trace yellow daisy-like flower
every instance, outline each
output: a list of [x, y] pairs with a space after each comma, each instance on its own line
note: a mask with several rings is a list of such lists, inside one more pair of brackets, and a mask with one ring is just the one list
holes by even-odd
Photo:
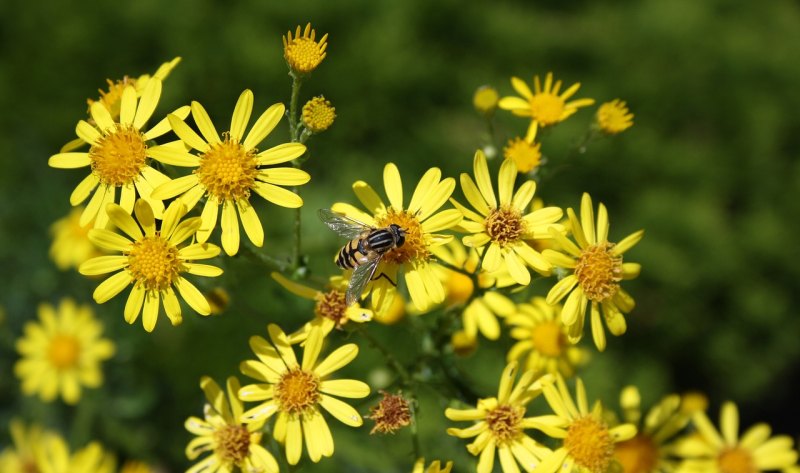
[[59, 459], [51, 458], [51, 467], [42, 469], [46, 472], [54, 471], [66, 473], [116, 473], [116, 460], [113, 454], [105, 449], [97, 442], [92, 442], [73, 454], [64, 468], [64, 461]]
[[534, 90], [532, 91], [524, 81], [516, 77], [511, 78], [511, 85], [521, 97], [507, 96], [499, 100], [499, 108], [511, 111], [514, 115], [526, 117], [530, 117], [532, 121], [531, 126], [549, 126], [563, 121], [572, 115], [580, 108], [594, 104], [594, 100], [586, 98], [574, 100], [567, 102], [580, 88], [580, 83], [576, 83], [559, 94], [562, 84], [561, 79], [553, 83], [553, 72], [547, 72], [543, 86], [538, 75], [534, 77]]
[[529, 128], [528, 132], [524, 139], [519, 137], [509, 140], [507, 145], [503, 150], [505, 159], [513, 161], [516, 165], [518, 171], [522, 173], [531, 173], [537, 170], [542, 162], [541, 143], [534, 143], [538, 127], [534, 126]]
[[71, 268], [76, 268], [85, 261], [101, 254], [88, 238], [89, 228], [80, 225], [80, 215], [84, 212], [82, 208], [78, 207], [72, 209], [67, 216], [58, 220], [51, 225], [50, 230], [53, 240], [49, 250], [49, 255], [59, 269], [64, 270]]
[[443, 467], [439, 460], [434, 461], [425, 469], [425, 458], [419, 458], [415, 463], [413, 468], [412, 473], [450, 473], [453, 465], [453, 461], [448, 461]]
[[241, 386], [237, 378], [232, 376], [227, 379], [227, 396], [213, 379], [204, 376], [201, 380], [200, 385], [205, 394], [207, 402], [204, 408], [204, 419], [192, 416], [185, 421], [185, 428], [196, 436], [187, 446], [185, 452], [188, 459], [193, 461], [206, 452], [212, 453], [188, 469], [187, 473], [206, 473], [239, 471], [246, 472], [277, 473], [279, 469], [276, 461], [272, 454], [261, 445], [263, 421], [246, 424], [242, 420], [244, 409], [243, 403], [238, 399], [237, 394]]
[[783, 470], [792, 468], [798, 460], [798, 452], [793, 449], [793, 439], [787, 435], [771, 436], [771, 429], [766, 423], [760, 423], [752, 426], [739, 437], [739, 414], [736, 405], [731, 402], [725, 402], [722, 407], [720, 417], [720, 431], [715, 428], [704, 412], [694, 412], [692, 419], [699, 435], [684, 439], [677, 444], [675, 453], [685, 459], [676, 471], [683, 473], [757, 473], [765, 471]]
[[557, 418], [548, 425], [552, 428], [545, 434], [555, 439], [562, 439], [562, 444], [541, 461], [536, 473], [554, 473], [558, 471], [566, 473], [605, 473], [614, 460], [615, 444], [631, 439], [636, 435], [638, 429], [632, 424], [622, 424], [611, 427], [605, 422], [602, 407], [598, 401], [590, 411], [585, 389], [581, 379], [577, 378], [576, 392], [577, 406], [568, 390], [561, 375], [556, 375], [556, 387], [553, 382], [543, 383], [543, 392], [547, 401]]
[[527, 285], [531, 279], [527, 266], [544, 275], [548, 274], [553, 266], [525, 241], [533, 239], [551, 238], [547, 227], [561, 228], [556, 223], [564, 213], [558, 207], [548, 207], [526, 214], [527, 208], [535, 193], [536, 183], [531, 180], [525, 182], [514, 192], [517, 169], [513, 161], [505, 160], [501, 165], [498, 179], [499, 199], [495, 196], [485, 156], [481, 151], [477, 151], [474, 160], [475, 181], [466, 173], [461, 173], [461, 186], [465, 196], [476, 212], [451, 199], [454, 205], [463, 212], [465, 218], [459, 228], [471, 234], [463, 238], [463, 243], [467, 246], [481, 249], [483, 253], [482, 269], [492, 273], [504, 267], [518, 284]]
[[618, 134], [633, 126], [633, 114], [629, 112], [625, 102], [618, 99], [602, 104], [598, 109], [596, 116], [597, 125], [602, 131], [608, 134]]
[[326, 56], [327, 41], [328, 33], [317, 41], [315, 39], [316, 33], [309, 22], [303, 31], [301, 36], [301, 27], [298, 25], [293, 38], [292, 32], [288, 31], [286, 36], [282, 37], [284, 48], [284, 57], [291, 70], [299, 74], [306, 74], [316, 69], [316, 68]]
[[185, 144], [201, 153], [198, 157], [181, 147], [165, 146], [157, 147], [152, 151], [158, 160], [172, 165], [196, 168], [192, 173], [163, 184], [153, 191], [156, 198], [166, 199], [180, 195], [187, 209], [192, 209], [204, 195], [207, 199], [201, 215], [202, 225], [197, 234], [198, 242], [205, 243], [216, 226], [220, 204], [221, 206], [222, 247], [228, 255], [237, 254], [240, 245], [239, 222], [240, 218], [246, 235], [255, 246], [262, 247], [264, 238], [263, 228], [255, 209], [250, 203], [251, 191], [271, 202], [284, 207], [295, 208], [302, 206], [303, 202], [299, 195], [278, 186], [295, 186], [307, 183], [311, 179], [307, 172], [290, 167], [265, 167], [293, 160], [305, 153], [307, 147], [298, 143], [284, 143], [258, 153], [257, 147], [275, 127], [283, 116], [285, 108], [281, 103], [272, 105], [258, 118], [246, 136], [244, 134], [252, 113], [254, 96], [250, 90], [245, 90], [240, 96], [234, 109], [229, 132], [223, 133], [221, 139], [205, 109], [197, 101], [191, 104], [192, 116], [202, 135], [196, 133], [177, 115], [167, 116], [172, 128]]
[[601, 321], [601, 312], [610, 332], [617, 337], [626, 332], [626, 323], [623, 314], [631, 311], [635, 304], [633, 298], [620, 287], [619, 281], [636, 278], [641, 270], [638, 263], [623, 263], [623, 254], [640, 241], [644, 230], [637, 231], [617, 243], [608, 242], [609, 220], [604, 204], [599, 204], [596, 226], [592, 202], [589, 194], [583, 193], [580, 222], [573, 209], [569, 208], [568, 212], [574, 243], [566, 237], [553, 229], [551, 233], [560, 251], [548, 249], [543, 251], [543, 256], [555, 266], [573, 271], [557, 283], [547, 294], [547, 303], [553, 305], [567, 297], [561, 314], [563, 323], [568, 326], [570, 339], [577, 342], [582, 335], [586, 310], [590, 306], [592, 333], [595, 345], [602, 352], [606, 346], [606, 337]]
[[518, 364], [513, 362], [506, 366], [502, 374], [497, 397], [488, 398], [479, 400], [475, 409], [464, 410], [449, 408], [445, 411], [445, 416], [452, 421], [477, 421], [473, 426], [464, 429], [448, 428], [447, 434], [461, 438], [477, 437], [467, 446], [468, 452], [479, 457], [477, 473], [488, 473], [493, 471], [496, 451], [504, 473], [519, 473], [519, 462], [525, 471], [532, 471], [539, 463], [542, 456], [548, 454], [549, 450], [534, 441], [524, 430], [533, 428], [546, 431], [551, 430], [550, 423], [552, 416], [525, 417], [527, 404], [541, 393], [541, 381], [532, 382], [535, 374], [529, 371], [524, 373], [514, 387], [514, 382], [517, 376]]
[[[396, 283], [398, 271], [402, 271], [412, 300], [418, 310], [426, 311], [429, 306], [441, 303], [445, 297], [444, 289], [434, 270], [436, 264], [431, 249], [446, 243], [453, 237], [434, 233], [454, 227], [464, 218], [458, 209], [438, 210], [445, 204], [455, 188], [455, 180], [451, 178], [441, 179], [441, 171], [437, 168], [430, 168], [420, 180], [407, 207], [404, 207], [403, 188], [399, 170], [392, 162], [385, 166], [383, 175], [385, 191], [389, 201], [388, 207], [368, 183], [359, 180], [353, 184], [353, 191], [369, 213], [364, 212], [349, 204], [335, 203], [331, 209], [372, 227], [381, 228], [396, 224], [405, 231], [405, 241], [403, 245], [385, 253], [375, 274], [384, 274]], [[377, 312], [383, 312], [391, 303], [396, 291], [395, 286], [384, 278], [374, 279], [371, 285], [373, 306]]]
[[140, 200], [135, 205], [136, 220], [117, 204], [109, 204], [108, 213], [112, 221], [125, 235], [102, 229], [93, 229], [88, 236], [98, 247], [123, 254], [93, 258], [80, 266], [79, 273], [86, 275], [98, 275], [119, 271], [101, 283], [92, 294], [98, 304], [104, 303], [132, 285], [124, 311], [124, 319], [130, 324], [134, 324], [141, 311], [144, 329], [150, 333], [155, 327], [162, 300], [167, 317], [174, 326], [182, 322], [181, 308], [175, 289], [192, 308], [201, 315], [210, 315], [209, 303], [199, 290], [182, 275], [184, 273], [213, 278], [222, 274], [222, 270], [214, 266], [196, 263], [191, 261], [214, 258], [221, 250], [213, 244], [195, 243], [180, 247], [182, 243], [194, 236], [201, 224], [200, 217], [195, 217], [180, 221], [186, 211], [179, 199], [172, 203], [165, 212], [161, 227], [157, 231], [152, 209], [146, 201]]
[[674, 394], [665, 397], [648, 411], [643, 418], [641, 407], [641, 401], [638, 389], [633, 386], [627, 386], [622, 391], [620, 397], [620, 404], [623, 409], [623, 421], [637, 426], [638, 432], [636, 436], [628, 440], [615, 444], [614, 456], [622, 468], [623, 473], [657, 473], [674, 471], [676, 462], [671, 458], [672, 448], [670, 443], [675, 437], [688, 423], [690, 416], [681, 410], [682, 401], [680, 396]]
[[53, 450], [53, 444], [57, 442], [58, 435], [52, 432], [44, 430], [39, 425], [33, 425], [26, 427], [19, 419], [12, 419], [9, 428], [13, 446], [6, 447], [0, 454], [0, 470], [4, 473], [19, 473], [42, 472], [47, 460]]
[[268, 330], [272, 344], [260, 336], [251, 336], [250, 347], [259, 359], [245, 361], [239, 366], [245, 375], [256, 379], [260, 383], [244, 386], [238, 391], [239, 398], [244, 401], [256, 401], [261, 403], [243, 414], [244, 422], [264, 422], [277, 412], [278, 417], [273, 430], [275, 439], [284, 444], [288, 463], [294, 465], [298, 463], [302, 454], [304, 438], [309, 458], [316, 463], [323, 457], [330, 457], [334, 452], [334, 442], [328, 425], [319, 408], [322, 408], [343, 423], [352, 427], [359, 427], [364, 423], [360, 415], [352, 406], [332, 396], [351, 398], [362, 398], [369, 395], [370, 390], [368, 385], [360, 381], [349, 379], [327, 379], [329, 375], [351, 362], [358, 355], [358, 347], [354, 344], [347, 344], [337, 349], [320, 362], [319, 358], [324, 338], [321, 328], [316, 327], [310, 331], [304, 347], [302, 365], [298, 361], [286, 335], [277, 325], [269, 324]]
[[519, 304], [516, 308], [516, 313], [506, 318], [506, 323], [512, 327], [510, 333], [512, 338], [518, 340], [507, 353], [507, 361], [519, 360], [526, 357], [524, 365], [526, 370], [532, 370], [538, 375], [549, 373], [554, 374], [559, 373], [567, 378], [574, 375], [576, 368], [588, 360], [588, 355], [586, 351], [569, 342], [567, 334], [567, 329], [560, 320], [560, 306], [549, 306], [543, 297], [535, 297], [527, 304]]
[[496, 109], [499, 99], [498, 91], [493, 87], [485, 85], [478, 88], [473, 95], [473, 107], [481, 114], [488, 117], [492, 116]]
[[318, 325], [322, 328], [323, 336], [327, 336], [334, 328], [340, 329], [349, 322], [364, 323], [373, 319], [373, 310], [362, 308], [358, 302], [348, 306], [346, 302], [346, 293], [348, 285], [348, 280], [340, 276], [329, 277], [329, 290], [325, 292], [308, 287], [288, 279], [279, 273], [274, 272], [270, 275], [283, 287], [298, 296], [315, 301], [314, 313], [315, 317], [314, 321], [306, 324], [296, 333], [289, 335], [290, 343], [294, 344], [305, 340], [313, 326]]
[[53, 401], [59, 394], [67, 404], [76, 404], [80, 398], [82, 386], [93, 388], [101, 386], [103, 379], [100, 363], [114, 355], [115, 349], [114, 342], [101, 338], [102, 324], [94, 318], [93, 312], [89, 306], [78, 306], [70, 299], [63, 299], [57, 309], [48, 304], [41, 304], [38, 310], [39, 322], [28, 322], [25, 327], [25, 335], [17, 341], [16, 347], [22, 358], [14, 366], [15, 375], [22, 380], [22, 392], [27, 395], [38, 394], [41, 399], [47, 402]]
[[[107, 204], [117, 202], [130, 214], [133, 209], [137, 194], [151, 205], [156, 216], [161, 216], [165, 205], [159, 200], [151, 197], [152, 190], [160, 184], [168, 182], [169, 178], [149, 165], [149, 158], [159, 159], [152, 152], [161, 147], [148, 147], [147, 142], [161, 136], [171, 130], [166, 118], [147, 131], [143, 131], [145, 124], [152, 116], [161, 94], [162, 81], [153, 77], [139, 98], [134, 87], [128, 84], [123, 91], [118, 122], [114, 119], [104, 102], [95, 102], [89, 107], [95, 126], [84, 120], [79, 121], [76, 130], [78, 137], [90, 146], [89, 152], [63, 152], [50, 157], [48, 163], [51, 167], [64, 169], [79, 168], [89, 166], [91, 173], [79, 183], [70, 196], [70, 202], [74, 207], [85, 201], [94, 192], [83, 212], [79, 222], [83, 227], [94, 220], [94, 228], [104, 228], [109, 219], [106, 213]], [[173, 113], [186, 116], [189, 107], [181, 107]], [[117, 188], [121, 189], [117, 200]]]
[[333, 123], [336, 117], [335, 110], [330, 101], [326, 99], [322, 96], [311, 98], [302, 108], [302, 121], [305, 127], [312, 133], [320, 133], [328, 129]]

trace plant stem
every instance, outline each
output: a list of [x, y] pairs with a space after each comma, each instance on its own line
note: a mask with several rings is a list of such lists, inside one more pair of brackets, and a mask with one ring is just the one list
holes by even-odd
[[[292, 87], [289, 111], [289, 117], [290, 137], [292, 142], [300, 142], [300, 138], [298, 134], [298, 124], [297, 113], [299, 94], [302, 83], [301, 77], [293, 72], [289, 72], [292, 79]], [[294, 237], [291, 268], [293, 272], [299, 270], [301, 263], [301, 207], [295, 208], [294, 231]], [[291, 162], [293, 167], [299, 169], [301, 168], [299, 157]], [[295, 186], [292, 191], [299, 196], [300, 192], [299, 187]]]

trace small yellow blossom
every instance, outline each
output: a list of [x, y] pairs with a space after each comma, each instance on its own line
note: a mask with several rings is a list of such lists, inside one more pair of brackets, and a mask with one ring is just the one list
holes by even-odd
[[453, 461], [448, 461], [444, 467], [439, 460], [433, 461], [426, 470], [425, 465], [425, 458], [419, 458], [415, 463], [413, 468], [412, 473], [450, 473], [453, 465]]
[[308, 101], [302, 108], [302, 120], [305, 127], [312, 133], [320, 133], [328, 129], [333, 123], [336, 117], [335, 110], [330, 101], [325, 99], [322, 95]]
[[499, 99], [499, 95], [496, 89], [491, 86], [485, 85], [478, 88], [473, 95], [473, 105], [478, 112], [487, 117], [492, 116], [496, 109]]
[[41, 304], [38, 311], [39, 322], [28, 322], [25, 327], [25, 335], [17, 341], [16, 347], [22, 358], [14, 365], [14, 372], [22, 381], [22, 391], [27, 395], [38, 394], [41, 399], [47, 402], [54, 400], [59, 394], [67, 404], [76, 404], [80, 398], [82, 386], [93, 388], [102, 385], [103, 377], [100, 367], [101, 362], [113, 356], [115, 349], [114, 343], [107, 339], [101, 338], [102, 324], [94, 318], [93, 312], [89, 306], [78, 306], [70, 299], [63, 299], [57, 309], [48, 304]]
[[72, 209], [67, 216], [58, 220], [51, 225], [50, 230], [53, 240], [49, 252], [50, 257], [59, 269], [64, 270], [71, 268], [76, 268], [81, 264], [89, 259], [101, 255], [97, 248], [88, 238], [89, 228], [80, 225], [80, 217], [83, 211], [83, 207], [77, 207]]
[[519, 137], [510, 139], [507, 145], [503, 150], [504, 158], [512, 161], [516, 164], [518, 172], [525, 173], [530, 173], [535, 172], [542, 163], [541, 143], [534, 143], [538, 127], [533, 125], [529, 130], [524, 139]]
[[287, 35], [282, 37], [284, 48], [284, 57], [291, 70], [299, 74], [306, 74], [315, 70], [326, 56], [327, 41], [328, 33], [317, 41], [315, 39], [316, 33], [309, 22], [303, 31], [301, 36], [301, 26], [297, 27], [294, 38], [291, 31], [287, 32]]
[[618, 99], [602, 104], [598, 109], [596, 117], [598, 127], [604, 132], [608, 134], [617, 134], [622, 132], [633, 126], [633, 114], [629, 112], [625, 102]]
[[204, 296], [208, 303], [210, 308], [210, 315], [219, 315], [225, 311], [230, 301], [230, 297], [227, 291], [221, 287], [216, 287], [206, 292], [205, 291]]
[[54, 446], [58, 443], [58, 435], [52, 432], [43, 429], [37, 425], [26, 426], [18, 419], [12, 419], [9, 426], [12, 444], [0, 452], [0, 470], [4, 473], [24, 473], [44, 471], [48, 459], [52, 454]]
[[149, 464], [138, 461], [128, 461], [121, 467], [120, 473], [157, 473], [157, 471], [152, 467]]

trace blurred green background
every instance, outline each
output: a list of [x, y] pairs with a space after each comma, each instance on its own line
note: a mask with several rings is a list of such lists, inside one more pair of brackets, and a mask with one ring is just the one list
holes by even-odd
[[[316, 278], [333, 273], [330, 257], [342, 242], [319, 224], [314, 211], [335, 201], [356, 202], [349, 186], [359, 178], [378, 186], [384, 163], [397, 162], [409, 193], [416, 179], [433, 163], [451, 177], [468, 171], [484, 125], [470, 105], [474, 88], [487, 83], [510, 95], [509, 76], [531, 77], [551, 70], [566, 83], [582, 82], [578, 97], [627, 100], [636, 125], [624, 134], [592, 144], [570, 167], [540, 184], [538, 194], [551, 204], [576, 207], [584, 190], [609, 207], [612, 240], [644, 227], [646, 238], [625, 258], [643, 263], [642, 277], [625, 285], [639, 305], [628, 318], [628, 334], [614, 339], [583, 373], [591, 394], [616, 406], [619, 389], [630, 382], [640, 386], [646, 405], [668, 392], [696, 389], [708, 394], [714, 419], [723, 400], [732, 399], [740, 405], [743, 426], [766, 420], [776, 431], [798, 437], [796, 392], [800, 355], [800, 263], [797, 238], [800, 229], [800, 7], [794, 1], [746, 2], [681, 0], [538, 2], [387, 1], [215, 2], [141, 0], [129, 3], [6, 0], [0, 4], [0, 213], [0, 303], [7, 313], [0, 329], [0, 445], [7, 444], [7, 422], [14, 416], [56, 427], [78, 447], [95, 438], [124, 458], [142, 458], [179, 472], [186, 468], [184, 418], [201, 413], [200, 375], [207, 374], [221, 382], [251, 355], [246, 339], [274, 320], [290, 331], [311, 317], [311, 303], [287, 296], [262, 268], [243, 257], [218, 259], [227, 272], [219, 281], [231, 293], [232, 302], [224, 315], [203, 319], [187, 311], [181, 327], [171, 327], [163, 315], [153, 335], [123, 323], [123, 295], [96, 309], [119, 353], [103, 367], [107, 379], [103, 389], [86, 391], [79, 407], [23, 398], [11, 369], [17, 357], [13, 344], [39, 303], [69, 296], [89, 304], [96, 283], [72, 271], [60, 273], [48, 258], [49, 225], [69, 212], [69, 194], [85, 172], [49, 169], [46, 159], [74, 136], [73, 128], [106, 80], [152, 72], [163, 62], [179, 55], [184, 59], [166, 81], [157, 116], [195, 99], [204, 104], [214, 120], [225, 124], [242, 89], [255, 91], [255, 113], [278, 101], [288, 103], [290, 82], [282, 55], [280, 35], [308, 21], [329, 39], [328, 57], [303, 87], [302, 98], [324, 93], [338, 109], [335, 127], [309, 142], [312, 156], [305, 166], [313, 180], [303, 188], [305, 242]], [[337, 454], [306, 471], [406, 471], [410, 470], [408, 433], [376, 438], [332, 421]], [[421, 426], [426, 457], [465, 459], [464, 442], [445, 436], [440, 400], [423, 398]], [[494, 395], [508, 339], [495, 344], [483, 342], [476, 356], [461, 361], [480, 394]], [[592, 121], [594, 108], [583, 110], [545, 136], [544, 153], [556, 164]], [[286, 253], [292, 211], [260, 203], [269, 254]], [[361, 343], [362, 356], [342, 374], [363, 379], [381, 362], [379, 353]], [[525, 121], [498, 112], [501, 135], [521, 133]], [[379, 337], [401, 340], [410, 332], [404, 325], [373, 328]], [[354, 404], [365, 414], [375, 397]], [[287, 141], [283, 123], [274, 134]]]

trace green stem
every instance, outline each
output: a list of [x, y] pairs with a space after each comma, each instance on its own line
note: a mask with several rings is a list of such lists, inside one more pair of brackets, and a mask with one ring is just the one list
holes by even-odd
[[[292, 142], [299, 142], [297, 113], [299, 94], [302, 83], [300, 76], [291, 71], [292, 83], [292, 87], [289, 111], [289, 117], [290, 137]], [[301, 208], [299, 207], [295, 210], [294, 227], [294, 238], [292, 254], [292, 263], [291, 265], [292, 271], [297, 271], [301, 265]], [[292, 162], [294, 168], [300, 169], [299, 157]], [[299, 187], [295, 186], [292, 191], [299, 196], [300, 192]]]
[[415, 460], [423, 456], [420, 444], [417, 421], [418, 417], [418, 400], [413, 390], [410, 395], [410, 399], [409, 406], [411, 417], [410, 429], [412, 440], [412, 446]]

